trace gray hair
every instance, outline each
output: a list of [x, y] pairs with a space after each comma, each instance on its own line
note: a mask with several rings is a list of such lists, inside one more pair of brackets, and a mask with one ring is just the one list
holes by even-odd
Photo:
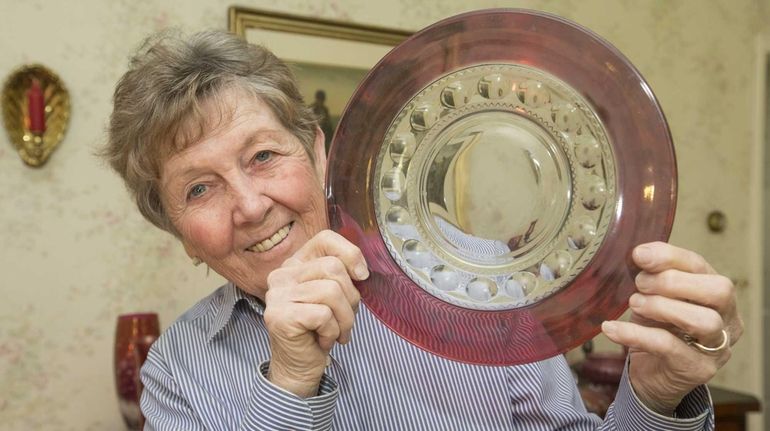
[[[289, 67], [266, 48], [248, 43], [235, 35], [216, 31], [207, 31], [194, 34], [186, 38], [175, 32], [166, 32], [148, 38], [130, 61], [128, 70], [117, 84], [113, 98], [114, 106], [110, 120], [108, 142], [100, 153], [123, 179], [143, 216], [156, 226], [178, 236], [163, 206], [159, 181], [163, 164], [170, 157], [202, 138], [208, 129], [206, 112], [201, 108], [203, 103], [219, 100], [224, 90], [235, 87], [251, 92], [268, 106], [286, 129], [295, 135], [304, 147], [311, 161], [315, 162], [313, 147], [316, 131], [316, 118], [310, 109], [306, 107]], [[220, 109], [226, 108], [219, 102]]]

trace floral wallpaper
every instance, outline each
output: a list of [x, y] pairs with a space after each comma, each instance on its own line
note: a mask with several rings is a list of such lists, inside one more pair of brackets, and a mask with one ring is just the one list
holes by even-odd
[[[138, 311], [158, 311], [162, 327], [221, 282], [218, 276], [192, 266], [176, 240], [143, 221], [116, 177], [92, 155], [104, 140], [113, 86], [126, 67], [128, 54], [148, 33], [172, 26], [189, 30], [226, 27], [228, 1], [138, 0], [55, 2], [32, 0], [24, 2], [1, 2], [0, 73], [2, 80], [21, 64], [39, 62], [58, 72], [72, 96], [72, 115], [67, 137], [42, 169], [24, 167], [4, 133], [0, 133], [0, 297], [0, 422], [6, 430], [100, 430], [121, 428], [112, 374], [112, 346], [117, 314]], [[753, 283], [751, 253], [745, 245], [760, 232], [751, 231], [749, 199], [753, 148], [756, 65], [755, 38], [770, 22], [767, 3], [756, 0], [681, 1], [649, 0], [539, 0], [499, 1], [442, 0], [375, 2], [364, 0], [284, 0], [279, 8], [285, 12], [415, 30], [452, 14], [481, 7], [521, 7], [541, 9], [578, 21], [612, 42], [640, 69], [657, 95], [669, 120], [676, 145], [680, 172], [680, 199], [672, 242], [698, 250], [719, 269], [740, 282], [739, 301], [749, 328], [761, 328], [760, 287]], [[761, 332], [748, 332], [716, 382], [757, 394], [761, 392]], [[728, 228], [722, 235], [709, 234], [705, 222], [706, 214], [716, 208], [727, 214]], [[266, 0], [240, 1], [241, 6], [276, 10], [276, 3]]]

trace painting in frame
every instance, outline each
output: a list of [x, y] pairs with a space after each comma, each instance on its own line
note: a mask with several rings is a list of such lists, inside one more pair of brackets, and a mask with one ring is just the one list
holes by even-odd
[[327, 152], [337, 122], [353, 92], [370, 69], [393, 47], [412, 34], [406, 31], [324, 19], [306, 17], [233, 6], [229, 8], [228, 26], [230, 31], [242, 37], [249, 42], [265, 46], [290, 65], [297, 80], [304, 99], [314, 110], [318, 116], [326, 137]]

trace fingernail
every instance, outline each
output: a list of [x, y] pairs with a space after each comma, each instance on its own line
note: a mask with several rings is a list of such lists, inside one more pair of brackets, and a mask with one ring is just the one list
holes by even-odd
[[635, 280], [635, 284], [640, 291], [644, 289], [641, 288], [647, 287], [645, 285], [645, 277], [646, 277], [644, 272], [639, 272], [636, 276], [634, 282]]
[[642, 295], [638, 294], [634, 294], [630, 297], [629, 301], [629, 305], [634, 308], [638, 308], [644, 305], [644, 304], [646, 300]]
[[608, 336], [612, 336], [616, 334], [617, 330], [617, 325], [615, 322], [611, 321], [604, 321], [602, 324], [602, 331]]
[[638, 264], [642, 265], [646, 265], [651, 263], [653, 258], [653, 252], [649, 247], [645, 246], [639, 246], [634, 250], [634, 254], [635, 260]]
[[361, 264], [354, 269], [354, 273], [357, 279], [360, 280], [364, 280], [368, 278], [369, 276], [369, 272], [366, 266], [367, 265]]

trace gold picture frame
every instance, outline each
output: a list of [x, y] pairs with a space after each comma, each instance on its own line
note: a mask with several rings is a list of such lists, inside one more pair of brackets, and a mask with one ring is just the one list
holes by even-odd
[[397, 45], [412, 34], [412, 32], [397, 29], [373, 26], [361, 25], [353, 23], [326, 19], [312, 18], [282, 13], [232, 6], [229, 10], [228, 26], [230, 31], [244, 37], [248, 29], [257, 28], [322, 37], [393, 46]]
[[326, 138], [327, 150], [337, 121], [358, 84], [368, 72], [390, 49], [410, 36], [413, 32], [397, 29], [362, 25], [348, 22], [306, 17], [282, 13], [233, 6], [228, 9], [228, 30], [250, 42], [265, 46], [291, 66], [304, 98], [319, 116]]

